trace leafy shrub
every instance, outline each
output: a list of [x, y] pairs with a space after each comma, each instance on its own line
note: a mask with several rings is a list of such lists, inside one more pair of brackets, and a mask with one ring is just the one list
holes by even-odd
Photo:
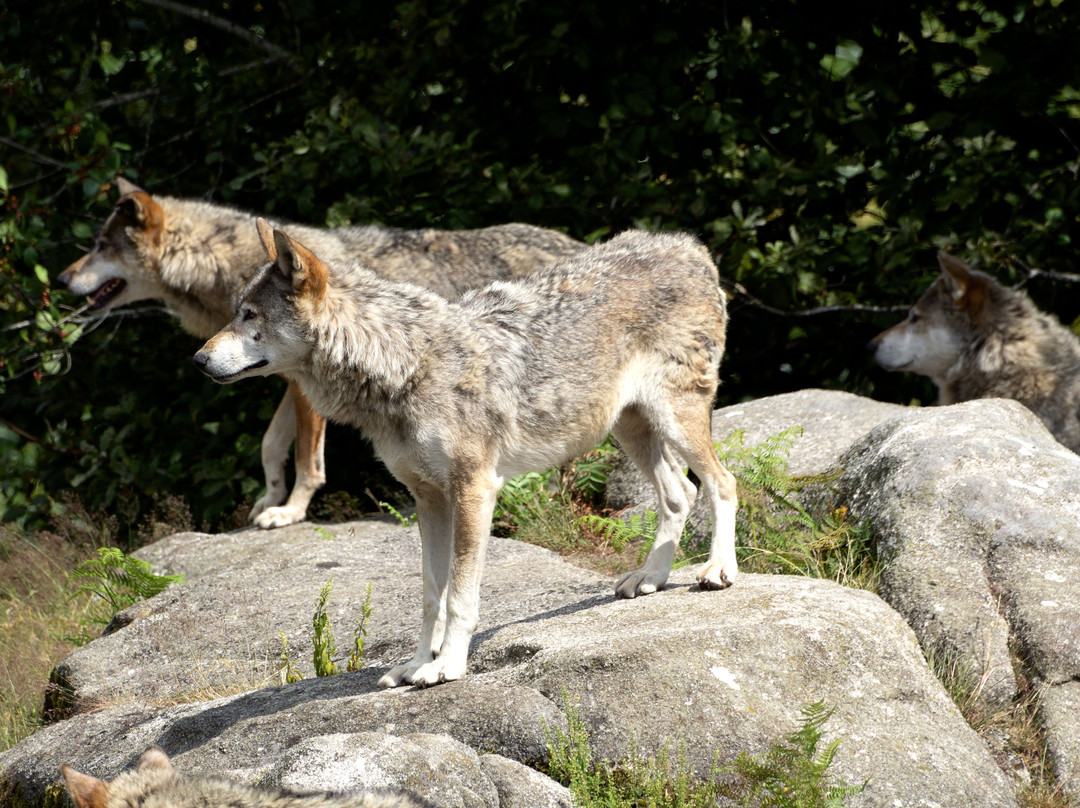
[[[120, 0], [113, 3], [9, 5], [0, 10], [0, 86], [6, 102], [0, 128], [0, 396], [3, 519], [44, 527], [62, 490], [74, 488], [91, 509], [132, 510], [119, 526], [126, 547], [155, 495], [184, 491], [196, 524], [220, 525], [260, 490], [258, 442], [281, 390], [274, 379], [221, 389], [202, 379], [185, 362], [197, 345], [148, 305], [100, 321], [49, 282], [89, 242], [115, 200], [115, 178], [122, 174], [159, 193], [210, 198], [279, 217], [329, 225], [376, 222], [405, 227], [467, 227], [517, 220], [564, 228], [579, 238], [596, 239], [634, 225], [699, 233], [719, 262], [732, 311], [723, 403], [811, 386], [841, 388], [886, 399], [930, 401], [927, 381], [873, 368], [860, 347], [927, 283], [933, 248], [949, 245], [1013, 282], [1026, 282], [1040, 303], [1073, 317], [1071, 289], [1051, 279], [1069, 276], [1079, 225], [1080, 185], [1075, 182], [1078, 100], [1073, 51], [1080, 9], [1062, 3], [944, 0], [854, 6], [839, 21], [809, 4], [735, 2], [716, 7], [656, 2], [426, 3], [303, 5], [221, 4], [196, 19], [157, 4]], [[385, 476], [360, 438], [336, 429], [330, 448], [353, 463], [328, 462], [335, 488], [356, 492]], [[41, 48], [34, 23], [42, 13], [50, 18], [49, 47]]]

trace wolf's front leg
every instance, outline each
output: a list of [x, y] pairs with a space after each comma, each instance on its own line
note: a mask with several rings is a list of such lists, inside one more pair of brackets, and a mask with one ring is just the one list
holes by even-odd
[[313, 408], [310, 402], [294, 382], [290, 382], [293, 404], [293, 418], [295, 438], [295, 456], [296, 476], [292, 492], [284, 505], [267, 508], [253, 520], [259, 527], [266, 528], [281, 527], [304, 520], [311, 500], [316, 492], [325, 482], [324, 448], [326, 421]]
[[395, 667], [378, 681], [381, 687], [392, 687], [412, 682], [413, 676], [418, 670], [435, 659], [443, 642], [446, 620], [446, 595], [452, 560], [453, 539], [451, 510], [448, 495], [435, 486], [427, 483], [414, 483], [410, 486], [415, 498], [422, 543], [423, 587], [423, 614], [421, 634], [414, 657], [408, 662]]
[[285, 499], [288, 492], [285, 482], [285, 467], [291, 446], [296, 436], [296, 425], [294, 396], [297, 391], [294, 384], [290, 383], [269, 424], [262, 440], [261, 456], [267, 492], [254, 503], [249, 516], [250, 520], [262, 527], [272, 526], [260, 524], [259, 518], [266, 510], [280, 505]]
[[453, 488], [451, 505], [453, 537], [453, 555], [446, 597], [446, 621], [442, 645], [436, 658], [415, 670], [406, 678], [413, 684], [423, 686], [459, 679], [465, 675], [470, 641], [479, 621], [479, 593], [485, 554], [490, 532], [491, 520], [499, 487], [494, 475], [486, 472], [482, 476], [478, 475]]

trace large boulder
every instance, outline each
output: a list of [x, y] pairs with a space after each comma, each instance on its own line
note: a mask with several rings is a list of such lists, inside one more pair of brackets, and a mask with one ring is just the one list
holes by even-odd
[[[612, 759], [684, 746], [698, 772], [706, 773], [715, 753], [725, 763], [742, 751], [761, 752], [791, 731], [803, 705], [821, 698], [837, 707], [825, 733], [842, 741], [832, 772], [852, 784], [869, 778], [867, 790], [850, 805], [911, 804], [1014, 806], [1011, 786], [928, 669], [912, 632], [879, 597], [826, 582], [781, 576], [746, 576], [731, 590], [705, 593], [691, 585], [692, 571], [678, 569], [666, 591], [631, 601], [615, 601], [608, 578], [570, 568], [547, 551], [493, 539], [491, 557], [505, 567], [484, 590], [485, 628], [476, 636], [468, 678], [429, 689], [377, 690], [377, 677], [397, 659], [383, 652], [370, 669], [187, 704], [175, 703], [196, 696], [176, 689], [177, 676], [152, 677], [164, 658], [174, 670], [207, 658], [185, 588], [199, 591], [198, 602], [224, 605], [232, 591], [228, 630], [215, 618], [206, 622], [236, 639], [273, 634], [264, 601], [232, 588], [225, 567], [211, 560], [201, 570], [178, 559], [235, 552], [237, 535], [222, 536], [220, 553], [209, 536], [175, 536], [146, 552], [148, 557], [177, 559], [174, 569], [191, 569], [189, 580], [152, 599], [116, 632], [98, 641], [157, 684], [47, 727], [0, 756], [2, 788], [37, 806], [63, 763], [106, 778], [130, 766], [146, 745], [159, 744], [185, 772], [226, 774], [252, 783], [276, 783], [305, 788], [371, 788], [407, 791], [434, 805], [566, 804], [565, 790], [522, 765], [543, 763], [552, 733], [566, 726], [564, 711], [572, 704], [591, 730], [596, 754]], [[415, 558], [406, 529], [355, 524], [334, 527], [341, 536], [366, 537], [356, 599], [338, 620], [343, 627], [355, 619], [371, 570], [386, 569], [388, 578], [374, 576], [376, 592], [390, 590], [407, 557]], [[248, 546], [280, 580], [311, 575], [299, 544], [261, 544], [266, 533], [251, 531]], [[105, 693], [118, 668], [104, 654], [81, 654], [67, 669], [79, 672], [80, 693]], [[374, 645], [416, 616], [419, 602], [378, 601], [368, 639]], [[324, 570], [319, 566], [293, 608], [307, 615]], [[531, 615], [514, 619], [518, 594], [533, 605]], [[151, 645], [143, 622], [172, 644]], [[124, 637], [150, 655], [146, 660], [125, 651]], [[216, 580], [223, 594], [213, 595], [208, 580]]]
[[[747, 447], [797, 425], [805, 431], [791, 446], [790, 473], [832, 476], [830, 498], [871, 522], [885, 571], [880, 594], [910, 623], [926, 652], [976, 685], [976, 698], [994, 712], [1017, 695], [1017, 677], [1034, 673], [1034, 684], [1042, 693], [1040, 715], [1056, 770], [1067, 787], [1080, 791], [1080, 742], [1075, 707], [1080, 701], [1080, 465], [1080, 457], [1059, 444], [1032, 413], [1013, 400], [985, 399], [948, 407], [912, 408], [883, 404], [839, 391], [807, 390], [718, 409], [713, 416], [713, 438], [719, 442], [734, 429], [743, 430]], [[629, 462], [621, 462], [608, 500], [615, 506], [656, 507], [653, 491]], [[1016, 670], [1014, 653], [1024, 660], [1024, 670]]]
[[[316, 675], [311, 663], [312, 619], [321, 588], [333, 578], [327, 609], [339, 650], [348, 650], [370, 583], [372, 613], [366, 625], [365, 664], [384, 667], [402, 662], [413, 655], [421, 624], [421, 549], [418, 529], [374, 519], [325, 527], [302, 523], [270, 531], [252, 529], [221, 535], [186, 533], [171, 536], [136, 553], [159, 571], [185, 575], [185, 583], [117, 614], [109, 634], [73, 652], [54, 669], [48, 707], [55, 717], [127, 700], [180, 701], [226, 694], [284, 681], [280, 675], [283, 636], [304, 678]], [[499, 625], [609, 597], [614, 587], [604, 576], [569, 565], [550, 552], [519, 542], [504, 541], [491, 543], [485, 568], [480, 632], [488, 631]]]
[[881, 593], [911, 624], [924, 647], [965, 668], [981, 689], [978, 696], [991, 708], [1008, 702], [1017, 693], [1012, 648], [1045, 692], [1041, 709], [1050, 750], [1057, 768], [1072, 788], [1080, 787], [1080, 755], [1075, 719], [1076, 686], [1080, 673], [1080, 457], [1057, 443], [1033, 414], [1014, 400], [984, 399], [947, 407], [912, 410], [875, 428], [838, 460], [844, 474], [835, 483], [854, 513], [872, 520], [885, 570]]
[[[631, 601], [615, 601], [608, 577], [574, 567], [545, 550], [505, 540], [492, 540], [482, 590], [481, 617], [466, 679], [426, 690], [377, 690], [382, 671], [412, 654], [420, 623], [419, 538], [415, 529], [373, 521], [220, 535], [180, 534], [141, 551], [161, 572], [185, 572], [186, 581], [120, 615], [113, 632], [72, 653], [55, 671], [57, 715], [71, 715], [0, 755], [0, 793], [40, 806], [62, 763], [107, 778], [130, 766], [147, 744], [158, 743], [187, 771], [224, 773], [251, 782], [314, 788], [364, 787], [401, 789], [437, 805], [566, 805], [567, 792], [526, 766], [544, 764], [550, 738], [572, 706], [590, 729], [596, 754], [611, 759], [683, 745], [699, 773], [744, 751], [760, 753], [789, 733], [803, 705], [821, 699], [837, 707], [825, 735], [841, 741], [832, 772], [850, 783], [868, 780], [867, 790], [849, 805], [1015, 806], [1010, 784], [934, 678], [919, 645], [970, 667], [982, 684], [981, 699], [997, 705], [1011, 696], [1012, 662], [1002, 648], [1017, 647], [1046, 691], [1039, 708], [1051, 755], [1067, 786], [1076, 786], [1080, 760], [1077, 727], [1078, 532], [1080, 459], [1060, 447], [1021, 406], [996, 400], [915, 411], [838, 393], [807, 391], [717, 412], [722, 432], [743, 428], [749, 444], [797, 424], [806, 430], [792, 450], [792, 470], [816, 474], [835, 469], [837, 494], [854, 512], [872, 521], [887, 568], [883, 599], [825, 581], [745, 574], [730, 591], [700, 592], [689, 569], [676, 570], [666, 591]], [[329, 613], [343, 653], [371, 582], [373, 613], [368, 623], [366, 669], [316, 680], [308, 661], [314, 600], [332, 573]], [[282, 632], [299, 659], [306, 680], [282, 686], [278, 671]], [[422, 771], [431, 788], [423, 791], [409, 774]]]

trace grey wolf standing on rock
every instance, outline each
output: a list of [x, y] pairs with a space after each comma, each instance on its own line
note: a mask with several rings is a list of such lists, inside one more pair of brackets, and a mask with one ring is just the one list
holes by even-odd
[[107, 782], [78, 772], [66, 765], [60, 768], [76, 808], [418, 808], [418, 803], [407, 797], [368, 793], [346, 794], [304, 794], [278, 789], [261, 789], [222, 778], [185, 776], [176, 770], [163, 750], [152, 745], [142, 754], [134, 771], [124, 772], [113, 781]]
[[[57, 284], [76, 294], [89, 295], [92, 309], [104, 310], [145, 299], [161, 300], [177, 316], [185, 330], [206, 340], [233, 319], [237, 293], [265, 256], [256, 234], [253, 215], [207, 202], [152, 196], [123, 178], [117, 180], [121, 198], [88, 254], [58, 275]], [[386, 278], [413, 282], [451, 299], [494, 280], [520, 277], [584, 249], [585, 245], [558, 232], [519, 223], [474, 230], [452, 231], [427, 230], [407, 231], [376, 226], [347, 227], [329, 230], [290, 224], [280, 225], [331, 260], [358, 259]], [[303, 520], [312, 497], [325, 480], [323, 456], [325, 423], [291, 381], [262, 441], [262, 459], [267, 491], [252, 507], [251, 518], [261, 528], [277, 527]], [[286, 502], [285, 467], [294, 438], [296, 475], [293, 489]]]
[[716, 268], [704, 247], [690, 235], [628, 232], [517, 282], [496, 282], [453, 303], [419, 288], [386, 280], [358, 265], [327, 264], [289, 236], [259, 220], [259, 228], [269, 258], [242, 291], [236, 318], [193, 357], [198, 367], [221, 383], [280, 371], [290, 375], [324, 416], [358, 426], [373, 443], [378, 456], [415, 497], [423, 546], [423, 627], [415, 657], [380, 679], [382, 686], [431, 684], [464, 676], [470, 638], [478, 623], [479, 583], [496, 495], [506, 479], [524, 472], [550, 468], [594, 446], [610, 431], [656, 487], [660, 500], [658, 535], [644, 566], [619, 580], [616, 594], [627, 598], [656, 591], [666, 583], [677, 544], [696, 491], [680, 468], [685, 461], [700, 479], [711, 510], [713, 535], [709, 560], [697, 574], [703, 588], [725, 589], [737, 576], [734, 542], [736, 482], [717, 460], [710, 434], [711, 412], [725, 340], [726, 312]]
[[938, 259], [942, 273], [915, 304], [904, 321], [876, 336], [867, 346], [878, 363], [888, 370], [905, 370], [929, 376], [939, 388], [939, 404], [951, 404], [979, 398], [996, 397], [1014, 399], [1031, 409], [1061, 443], [1074, 451], [1080, 451], [1080, 340], [1054, 317], [1039, 310], [1024, 292], [1010, 289], [941, 250]]

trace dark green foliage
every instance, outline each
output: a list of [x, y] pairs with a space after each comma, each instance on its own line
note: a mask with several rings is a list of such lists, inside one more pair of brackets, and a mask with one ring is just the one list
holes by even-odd
[[[75, 259], [109, 211], [118, 172], [162, 194], [203, 196], [306, 223], [465, 227], [515, 220], [560, 227], [581, 238], [599, 238], [633, 225], [692, 230], [708, 241], [734, 298], [721, 404], [808, 386], [841, 388], [894, 400], [930, 400], [928, 383], [872, 368], [860, 346], [896, 316], [849, 308], [905, 306], [928, 281], [934, 247], [948, 244], [1012, 283], [1030, 267], [1069, 272], [1077, 233], [1080, 64], [1073, 56], [1080, 10], [1066, 3], [1000, 0], [854, 5], [838, 16], [806, 2], [558, 2], [251, 3], [210, 0], [162, 5], [156, 0], [72, 4], [48, 0], [0, 7], [0, 312], [0, 454], [5, 460], [0, 495], [3, 518], [39, 526], [62, 489], [74, 487], [89, 507], [124, 511], [133, 526], [157, 494], [185, 492], [197, 524], [217, 525], [258, 492], [258, 440], [282, 388], [276, 379], [217, 389], [187, 363], [198, 344], [149, 307], [98, 325], [64, 319], [81, 303], [51, 289], [47, 280]], [[360, 437], [336, 428], [329, 444], [330, 491], [372, 488], [376, 502], [394, 494]], [[1071, 288], [1036, 279], [1032, 293], [1071, 322], [1077, 315]], [[784, 310], [850, 307], [802, 319], [777, 315], [754, 302]]]

